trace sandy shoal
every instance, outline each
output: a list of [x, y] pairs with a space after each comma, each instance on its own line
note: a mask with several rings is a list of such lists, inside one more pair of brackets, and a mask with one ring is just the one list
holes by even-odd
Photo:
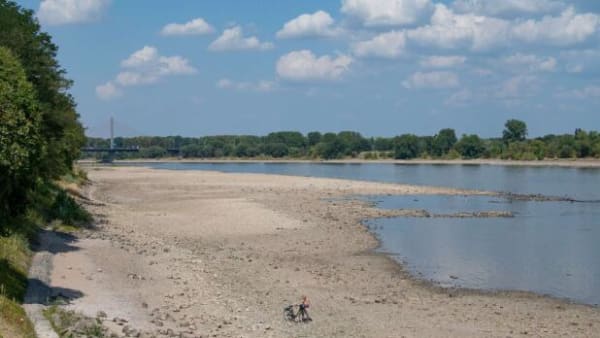
[[[82, 292], [70, 307], [93, 316], [100, 310], [112, 317], [124, 318], [137, 328], [159, 336], [167, 330], [183, 336], [262, 337], [500, 337], [532, 336], [595, 337], [600, 331], [600, 313], [598, 309], [533, 295], [513, 292], [490, 294], [476, 292], [438, 289], [412, 279], [391, 259], [372, 252], [378, 243], [360, 222], [365, 218], [384, 215], [383, 211], [356, 201], [334, 201], [336, 197], [360, 194], [460, 194], [460, 190], [328, 179], [256, 174], [231, 174], [203, 171], [165, 171], [142, 168], [88, 168], [92, 183], [87, 192], [92, 201], [88, 207], [96, 216], [99, 228], [71, 245], [77, 249], [61, 253], [54, 260], [53, 286]], [[307, 325], [283, 322], [282, 310], [285, 305], [298, 302], [302, 294], [308, 295], [312, 303], [310, 314], [315, 320]]]

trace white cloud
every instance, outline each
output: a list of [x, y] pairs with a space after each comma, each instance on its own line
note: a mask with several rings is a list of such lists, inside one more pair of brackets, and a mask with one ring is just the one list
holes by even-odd
[[521, 13], [526, 14], [532, 14], [547, 13], [559, 11], [565, 8], [565, 4], [561, 1], [551, 0], [502, 0], [498, 1], [482, 0], [456, 0], [452, 5], [455, 10], [462, 13], [471, 13], [495, 16], [507, 14], [517, 14]]
[[163, 77], [173, 75], [187, 75], [196, 73], [196, 69], [189, 65], [189, 61], [183, 57], [177, 56], [172, 56], [168, 57], [159, 55], [158, 50], [152, 46], [146, 46], [135, 52], [126, 59], [121, 62], [121, 66], [128, 70], [119, 73], [116, 79], [117, 83], [123, 86], [131, 86], [154, 83]]
[[299, 51], [293, 51], [281, 57], [278, 61], [276, 67], [277, 72], [280, 77], [288, 80], [297, 81], [309, 81], [332, 80], [338, 79], [349, 70], [349, 67], [353, 61], [351, 57], [344, 55], [340, 55], [336, 57], [332, 57], [328, 55], [318, 57], [309, 50], [301, 50]]
[[463, 56], [428, 56], [430, 57], [425, 57], [421, 59], [420, 64], [422, 67], [429, 68], [449, 68], [460, 65], [464, 64], [467, 58]]
[[122, 91], [112, 82], [108, 82], [102, 85], [98, 85], [96, 88], [96, 93], [99, 98], [103, 100], [109, 100], [118, 97], [122, 95]]
[[531, 71], [553, 71], [556, 69], [557, 63], [556, 59], [554, 57], [542, 58], [535, 55], [529, 54], [516, 53], [512, 55], [505, 58], [504, 63], [510, 66], [523, 67], [527, 67]]
[[532, 96], [534, 92], [538, 89], [539, 85], [539, 81], [535, 76], [529, 75], [519, 75], [508, 79], [501, 84], [499, 88], [494, 89], [491, 96], [501, 99], [505, 99], [510, 100], [523, 98], [528, 96]]
[[600, 25], [600, 16], [592, 13], [577, 14], [573, 7], [569, 7], [558, 16], [545, 16], [539, 20], [508, 20], [470, 13], [458, 14], [443, 4], [436, 4], [434, 13], [430, 24], [405, 31], [409, 40], [423, 46], [447, 49], [469, 49], [473, 51], [484, 51], [500, 47], [512, 46], [516, 43], [531, 43], [543, 45], [566, 46], [583, 42], [598, 32]]
[[456, 106], [463, 106], [467, 104], [469, 102], [473, 100], [473, 93], [468, 89], [463, 89], [453, 94], [447, 99], [444, 102], [445, 105]]
[[406, 42], [405, 33], [402, 31], [393, 31], [380, 34], [369, 40], [363, 41], [356, 43], [352, 46], [353, 52], [356, 56], [363, 57], [372, 57], [395, 58], [401, 56], [404, 52]]
[[460, 82], [458, 76], [452, 72], [441, 71], [437, 72], [417, 72], [412, 75], [402, 83], [405, 88], [412, 88], [416, 89], [427, 88], [439, 89], [446, 88], [454, 88], [459, 86]]
[[245, 91], [269, 92], [277, 89], [277, 82], [263, 80], [255, 82], [234, 81], [226, 78], [222, 78], [217, 82], [216, 87], [220, 89], [232, 89]]
[[42, 23], [50, 25], [58, 25], [80, 23], [92, 21], [100, 17], [106, 8], [110, 4], [111, 0], [42, 0], [38, 9], [37, 16]]
[[566, 95], [561, 95], [563, 96], [580, 99], [593, 98], [600, 98], [600, 86], [588, 86], [583, 88], [567, 92]]
[[121, 62], [121, 66], [124, 70], [119, 73], [114, 80], [107, 83], [96, 88], [97, 95], [105, 100], [116, 96], [110, 93], [116, 93], [120, 95], [122, 87], [143, 85], [155, 83], [164, 77], [178, 75], [189, 75], [194, 74], [198, 71], [190, 65], [188, 60], [180, 56], [162, 56], [154, 46], [146, 46], [141, 49], [133, 53], [126, 59]]
[[379, 26], [394, 26], [414, 24], [431, 10], [432, 4], [430, 0], [342, 0], [341, 12], [360, 20], [364, 26], [370, 27]]
[[303, 14], [285, 23], [282, 29], [277, 32], [276, 37], [282, 39], [312, 37], [332, 37], [337, 35], [342, 31], [339, 29], [334, 27], [334, 20], [327, 12], [320, 10], [312, 14]]
[[157, 59], [158, 59], [158, 51], [155, 47], [149, 46], [144, 46], [143, 48], [133, 53], [126, 59], [121, 62], [121, 67], [127, 67], [132, 68], [142, 66], [146, 64], [150, 63]]
[[531, 19], [520, 23], [513, 28], [513, 33], [516, 38], [526, 42], [543, 43], [560, 46], [565, 46], [580, 43], [597, 33], [597, 30], [600, 25], [600, 16], [592, 13], [576, 14], [574, 7], [570, 7], [562, 12], [560, 16], [555, 17], [551, 16], [546, 16], [539, 20], [535, 20]]
[[202, 18], [197, 18], [182, 24], [174, 23], [170, 23], [163, 27], [161, 34], [165, 36], [184, 35], [203, 35], [210, 34], [214, 32], [214, 28], [209, 24]]
[[273, 48], [273, 44], [270, 42], [261, 42], [256, 36], [244, 37], [242, 28], [239, 26], [235, 26], [225, 30], [218, 38], [209, 45], [209, 50], [214, 51], [225, 51], [248, 50], [267, 50]]
[[511, 25], [508, 21], [500, 19], [470, 14], [457, 14], [442, 4], [437, 4], [429, 25], [419, 27], [408, 31], [407, 36], [412, 40], [421, 45], [449, 49], [464, 48], [476, 51], [486, 50], [495, 47], [503, 45], [508, 42], [508, 34]]

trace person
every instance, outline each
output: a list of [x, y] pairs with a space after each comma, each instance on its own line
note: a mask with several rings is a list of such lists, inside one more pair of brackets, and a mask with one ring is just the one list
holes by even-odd
[[310, 306], [310, 301], [309, 301], [307, 296], [303, 294], [301, 303], [299, 305], [299, 314], [301, 321], [312, 321], [312, 320], [309, 315], [307, 310]]

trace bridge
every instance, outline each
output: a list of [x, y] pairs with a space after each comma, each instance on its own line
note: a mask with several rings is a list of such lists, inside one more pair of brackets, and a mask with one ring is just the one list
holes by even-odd
[[[105, 153], [108, 155], [100, 161], [109, 163], [113, 162], [115, 156], [114, 155], [118, 153], [136, 153], [140, 151], [140, 146], [128, 147], [115, 147], [114, 136], [114, 119], [112, 116], [110, 119], [110, 143], [109, 147], [92, 147], [88, 146], [80, 149], [81, 153]], [[180, 148], [168, 148], [166, 150], [168, 154], [176, 156], [180, 156]]]

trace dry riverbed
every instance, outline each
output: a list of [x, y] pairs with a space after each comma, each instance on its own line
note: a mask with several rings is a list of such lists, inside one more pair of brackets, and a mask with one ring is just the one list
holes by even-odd
[[[141, 168], [102, 168], [88, 169], [91, 182], [86, 193], [92, 201], [86, 207], [96, 215], [98, 229], [84, 233], [54, 255], [51, 285], [70, 300], [69, 308], [93, 317], [106, 314], [105, 325], [121, 335], [163, 336], [204, 337], [491, 337], [544, 336], [594, 337], [600, 333], [600, 310], [522, 293], [487, 294], [475, 292], [439, 289], [411, 279], [391, 259], [372, 252], [378, 243], [359, 221], [366, 218], [392, 215], [393, 211], [377, 210], [366, 203], [341, 197], [360, 194], [465, 193], [456, 190], [328, 179], [252, 174], [230, 174], [200, 171], [164, 171]], [[298, 302], [303, 294], [310, 297], [312, 322], [305, 325], [283, 321], [282, 310], [285, 305]]]

